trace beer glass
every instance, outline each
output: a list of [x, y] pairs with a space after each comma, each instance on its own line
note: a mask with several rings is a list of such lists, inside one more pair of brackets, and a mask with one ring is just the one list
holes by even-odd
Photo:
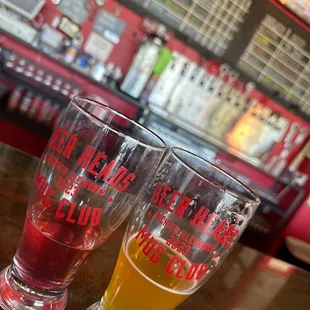
[[160, 165], [153, 178], [149, 180], [142, 193], [127, 228], [112, 279], [100, 303], [91, 306], [88, 310], [118, 310], [122, 309], [145, 310], [170, 310], [175, 308], [204, 284], [228, 255], [245, 229], [260, 202], [256, 194], [228, 174], [204, 160], [182, 149], [174, 148], [169, 152]]
[[165, 150], [165, 143], [149, 130], [116, 111], [102, 104], [77, 96], [70, 104], [49, 141], [38, 167], [30, 195], [21, 242], [11, 265], [3, 271], [0, 277], [0, 306], [4, 309], [16, 310], [25, 309], [64, 309], [67, 301], [67, 287], [72, 280], [75, 274], [95, 249], [101, 246], [132, 210], [146, 181], [155, 170]]

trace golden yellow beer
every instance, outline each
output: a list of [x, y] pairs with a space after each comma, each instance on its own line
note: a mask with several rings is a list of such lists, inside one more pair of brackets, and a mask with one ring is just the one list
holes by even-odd
[[[188, 293], [193, 286], [193, 281], [189, 281], [184, 279], [179, 279], [169, 274], [165, 273], [165, 269], [170, 260], [176, 253], [171, 250], [167, 249], [167, 252], [163, 254], [157, 264], [152, 263], [146, 255], [142, 252], [142, 248], [138, 246], [138, 241], [134, 238], [128, 242], [126, 252], [122, 246], [115, 269], [110, 283], [104, 295], [103, 310], [110, 310], [170, 310], [174, 309], [191, 294]], [[186, 273], [188, 269], [187, 265], [182, 272]], [[185, 258], [180, 256], [183, 260]]]

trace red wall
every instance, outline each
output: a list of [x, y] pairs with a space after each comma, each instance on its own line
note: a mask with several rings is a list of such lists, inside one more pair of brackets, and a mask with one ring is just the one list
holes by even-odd
[[310, 245], [310, 230], [309, 226], [310, 224], [310, 195], [308, 191], [308, 196], [304, 201], [298, 210], [292, 218], [286, 228], [284, 232], [284, 236], [291, 236], [309, 243]]
[[[124, 113], [129, 117], [133, 117], [138, 109], [134, 105], [130, 104], [107, 91], [93, 84], [77, 74], [72, 74], [67, 69], [51, 60], [39, 55], [32, 50], [0, 33], [0, 41], [4, 47], [9, 48], [53, 71], [58, 73], [67, 78], [71, 78], [80, 84], [87, 94], [94, 93], [103, 97], [113, 107]], [[112, 62], [117, 66], [121, 67], [125, 74], [130, 66], [131, 61], [144, 34], [142, 30], [142, 18], [130, 10], [120, 5], [114, 0], [108, 0], [104, 9], [112, 13], [119, 7], [120, 14], [118, 17], [126, 22], [126, 28], [122, 36], [119, 44], [115, 45], [108, 60]], [[181, 52], [189, 58], [200, 63], [201, 59], [199, 54], [176, 39], [172, 38], [168, 45], [171, 50], [177, 50]], [[56, 16], [62, 16], [62, 13], [58, 11], [57, 7], [48, 0], [41, 12], [44, 17], [44, 22], [50, 24]], [[96, 15], [91, 20], [87, 20], [82, 26], [82, 32], [86, 42], [91, 30], [93, 21]]]

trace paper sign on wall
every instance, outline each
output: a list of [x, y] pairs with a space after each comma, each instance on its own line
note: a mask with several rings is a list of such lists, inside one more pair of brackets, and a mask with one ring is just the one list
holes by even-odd
[[92, 32], [89, 37], [86, 43], [84, 48], [85, 52], [89, 54], [101, 62], [105, 62], [111, 53], [114, 46], [112, 43], [100, 35], [94, 32]]
[[93, 30], [98, 33], [105, 37], [107, 39], [115, 44], [119, 44], [120, 38], [125, 29], [126, 25], [126, 23], [105, 10], [101, 10], [97, 16], [97, 17], [93, 25]]
[[89, 15], [89, 12], [87, 8], [87, 1], [85, 0], [62, 0], [58, 6], [59, 11], [70, 18], [71, 20], [80, 25], [86, 22], [87, 19]]

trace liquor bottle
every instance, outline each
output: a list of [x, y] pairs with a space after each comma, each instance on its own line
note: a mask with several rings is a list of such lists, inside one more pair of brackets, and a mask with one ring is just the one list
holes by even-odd
[[19, 107], [19, 111], [23, 114], [27, 114], [32, 103], [34, 98], [34, 93], [30, 91], [27, 91], [25, 95], [21, 101]]
[[205, 104], [197, 120], [197, 126], [201, 128], [204, 131], [208, 131], [210, 123], [210, 119], [214, 111], [216, 110], [217, 106], [221, 104], [225, 97], [227, 92], [225, 87], [226, 83], [225, 79], [229, 70], [229, 66], [224, 64], [219, 67], [219, 71], [211, 74], [211, 77], [206, 86], [207, 88], [205, 96], [204, 95], [205, 100]]
[[204, 79], [205, 71], [202, 67], [197, 67], [192, 76], [190, 80], [185, 86], [182, 91], [180, 96], [181, 98], [181, 103], [176, 111], [179, 118], [189, 123], [194, 124], [199, 113], [197, 110], [197, 97], [200, 93], [204, 86]]
[[206, 103], [206, 99], [205, 95], [206, 91], [206, 83], [210, 83], [210, 78], [209, 73], [205, 72], [203, 77], [202, 78], [199, 82], [199, 84], [194, 91], [193, 95], [191, 108], [190, 112], [191, 118], [191, 122], [198, 128], [199, 126], [197, 125], [199, 117]]
[[104, 75], [101, 81], [104, 83], [110, 83], [113, 78], [113, 73], [115, 68], [115, 64], [111, 62], [110, 62], [106, 64], [106, 70]]
[[62, 90], [63, 83], [63, 79], [59, 77], [57, 77], [52, 85], [52, 89], [58, 92], [60, 92], [61, 88]]
[[[255, 157], [260, 158], [265, 149], [265, 147], [269, 145], [271, 141], [275, 142], [273, 136], [275, 132], [276, 131], [277, 131], [276, 127], [274, 127], [274, 122], [276, 122], [279, 116], [277, 115], [271, 115], [273, 114], [271, 109], [267, 107], [264, 107], [259, 114], [257, 119], [259, 120], [258, 125], [256, 125], [258, 136], [257, 134], [257, 138], [250, 147], [247, 148], [247, 153], [252, 156]], [[254, 125], [255, 127], [255, 122]]]
[[94, 66], [92, 70], [92, 78], [99, 82], [101, 82], [103, 78], [106, 74], [106, 68], [105, 64], [101, 63], [102, 62], [97, 62]]
[[52, 117], [51, 126], [54, 128], [56, 128], [61, 114], [60, 105], [55, 103], [53, 103], [52, 108]]
[[212, 135], [218, 138], [222, 138], [225, 135], [230, 118], [234, 118], [239, 116], [239, 113], [242, 109], [242, 105], [237, 105], [236, 102], [240, 100], [239, 81], [237, 80], [236, 75], [232, 72], [227, 76], [227, 80], [223, 88], [222, 93], [222, 102], [213, 107], [213, 112], [210, 114], [208, 132]]
[[141, 103], [146, 105], [150, 96], [151, 93], [159, 79], [162, 74], [165, 70], [168, 65], [171, 61], [172, 59], [172, 55], [170, 51], [166, 48], [162, 47], [159, 58], [153, 70], [151, 77], [146, 85], [144, 90], [140, 98]]
[[53, 83], [54, 85], [53, 80], [57, 78], [51, 73], [47, 72], [44, 76], [43, 80], [43, 84], [44, 84], [48, 87], [52, 87]]
[[29, 64], [26, 69], [24, 74], [26, 74], [24, 75], [32, 79], [34, 77], [35, 67], [33, 64]]
[[247, 111], [248, 105], [250, 101], [249, 96], [251, 92], [255, 89], [255, 84], [250, 82], [246, 86], [245, 92], [243, 94], [240, 86], [240, 82], [237, 80], [232, 81], [232, 87], [229, 94], [230, 101], [226, 104], [224, 104], [222, 109], [221, 114], [218, 118], [218, 130], [216, 131], [216, 135], [221, 138], [226, 136], [226, 134], [230, 132], [243, 113]]
[[194, 73], [197, 68], [197, 67], [196, 63], [192, 62], [187, 62], [184, 66], [184, 67], [181, 73], [181, 76], [177, 84], [168, 101], [167, 110], [168, 112], [172, 114], [179, 109], [179, 105], [182, 104], [182, 99], [183, 101], [182, 95], [184, 90], [190, 82]]
[[42, 100], [43, 99], [42, 96], [35, 96], [33, 100], [30, 108], [28, 113], [28, 117], [31, 119], [37, 119], [39, 112], [41, 108]]
[[241, 117], [234, 127], [231, 132], [227, 133], [226, 140], [228, 144], [241, 152], [246, 154], [256, 145], [260, 138], [262, 133], [264, 124], [263, 123], [264, 120], [262, 116], [264, 112], [264, 107], [259, 101], [255, 99], [251, 99], [248, 110]]
[[109, 78], [109, 85], [114, 88], [116, 88], [121, 80], [123, 76], [123, 73], [121, 67], [117, 66], [112, 70], [112, 71]]
[[139, 49], [127, 74], [121, 86], [122, 91], [137, 99], [140, 97], [152, 73], [154, 67], [158, 59], [161, 49], [163, 45], [163, 41], [159, 38], [155, 36], [151, 36], [142, 44], [141, 44]]
[[18, 61], [17, 55], [15, 53], [11, 53], [8, 58], [6, 62], [5, 61], [5, 66], [11, 69], [14, 69]]
[[54, 108], [53, 102], [52, 104], [51, 100], [46, 99], [44, 103], [45, 106], [43, 107], [47, 110], [43, 113], [45, 114], [44, 124], [48, 126], [50, 126], [52, 123], [54, 115], [54, 111], [53, 106]]
[[17, 63], [17, 64], [14, 69], [15, 69], [16, 72], [23, 74], [25, 72], [27, 64], [25, 59], [21, 58], [20, 58]]
[[35, 73], [34, 75], [34, 79], [38, 82], [40, 83], [44, 80], [45, 72], [44, 70], [40, 69], [38, 69]]
[[8, 101], [8, 110], [10, 111], [14, 111], [18, 106], [24, 94], [25, 88], [21, 86], [17, 86], [19, 87], [15, 88], [10, 97]]
[[64, 61], [70, 64], [74, 62], [78, 55], [79, 50], [79, 46], [76, 44], [72, 42], [72, 43], [67, 49], [64, 56]]
[[157, 107], [166, 108], [170, 97], [176, 85], [178, 85], [182, 75], [181, 75], [185, 65], [188, 60], [184, 56], [177, 52], [172, 53], [173, 58], [167, 67], [161, 75], [158, 81], [152, 91], [149, 98], [149, 104], [153, 107]]
[[276, 144], [281, 142], [284, 136], [287, 131], [289, 125], [289, 121], [285, 118], [279, 116], [281, 115], [277, 113], [273, 113], [268, 120], [268, 124], [265, 129], [260, 141], [255, 152], [255, 156], [261, 158], [263, 162], [268, 158], [271, 151]]
[[51, 105], [51, 101], [48, 99], [44, 99], [42, 102], [41, 107], [39, 111], [37, 121], [40, 123], [45, 123], [48, 118], [48, 113], [49, 115]]
[[72, 88], [72, 84], [70, 82], [66, 82], [65, 84], [64, 82], [63, 88], [62, 86], [61, 92], [63, 95], [67, 97], [67, 95], [68, 97], [70, 93]]

